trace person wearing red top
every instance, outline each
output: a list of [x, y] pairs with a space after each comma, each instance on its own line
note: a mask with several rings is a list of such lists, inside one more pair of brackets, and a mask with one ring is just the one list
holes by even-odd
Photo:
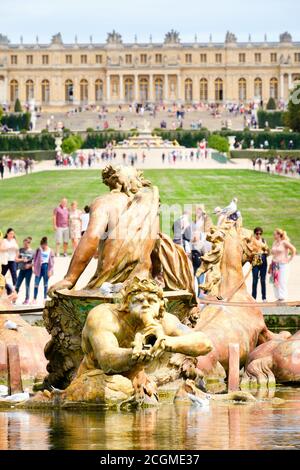
[[67, 199], [63, 198], [58, 206], [54, 209], [53, 214], [53, 227], [55, 231], [56, 247], [56, 256], [59, 256], [60, 246], [63, 242], [63, 255], [67, 257], [67, 252], [69, 240], [69, 211], [67, 207]]

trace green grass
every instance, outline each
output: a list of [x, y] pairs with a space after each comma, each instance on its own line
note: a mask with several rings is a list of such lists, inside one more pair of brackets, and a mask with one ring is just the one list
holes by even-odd
[[[244, 227], [253, 228], [258, 225], [264, 227], [266, 239], [271, 243], [274, 228], [279, 227], [284, 228], [297, 248], [300, 249], [300, 230], [299, 223], [300, 181], [288, 178], [245, 170], [147, 170], [144, 175], [159, 187], [162, 204], [178, 204], [205, 203], [207, 211], [212, 212], [215, 206], [226, 206], [235, 195], [239, 200], [239, 207], [243, 215]], [[65, 170], [39, 173], [0, 181], [0, 228], [3, 232], [10, 226], [15, 229], [19, 242], [26, 236], [30, 235], [34, 237], [33, 244], [37, 246], [41, 237], [47, 235], [52, 245], [54, 244], [54, 234], [52, 228], [52, 211], [63, 196], [67, 197], [70, 202], [75, 199], [82, 208], [100, 194], [107, 192], [107, 188], [101, 183], [100, 172], [95, 170]]]

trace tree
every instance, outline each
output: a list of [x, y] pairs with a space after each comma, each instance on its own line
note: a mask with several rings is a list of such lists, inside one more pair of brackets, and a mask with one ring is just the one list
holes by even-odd
[[17, 98], [15, 102], [14, 109], [15, 112], [18, 113], [22, 112], [22, 108], [19, 98]]
[[295, 87], [291, 92], [289, 101], [288, 105], [288, 109], [286, 114], [285, 121], [286, 125], [291, 129], [296, 132], [300, 132], [300, 84], [299, 84], [295, 86]]
[[229, 151], [229, 145], [228, 140], [227, 138], [216, 134], [213, 134], [209, 136], [208, 141], [208, 145], [209, 147], [219, 151], [219, 152], [226, 153]]
[[270, 97], [268, 102], [267, 105], [266, 109], [269, 110], [276, 110], [276, 103], [273, 97]]
[[0, 121], [1, 123], [1, 119], [3, 115], [3, 110], [1, 106], [0, 107]]
[[83, 142], [80, 136], [76, 135], [70, 135], [70, 136], [64, 139], [62, 143], [62, 148], [63, 152], [67, 154], [71, 154], [77, 150], [82, 147]]

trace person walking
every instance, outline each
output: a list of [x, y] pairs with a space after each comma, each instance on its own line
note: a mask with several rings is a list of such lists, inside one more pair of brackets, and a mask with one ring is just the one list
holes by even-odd
[[198, 232], [200, 235], [200, 239], [202, 236], [202, 234], [207, 234], [212, 226], [212, 221], [209, 215], [206, 213], [204, 204], [200, 204], [195, 206], [195, 218], [193, 223], [192, 224], [192, 231], [193, 233]]
[[289, 268], [289, 264], [293, 258], [296, 254], [296, 248], [291, 244], [287, 235], [285, 231], [281, 229], [277, 228], [274, 232], [274, 240], [271, 251], [272, 257], [272, 261], [269, 269], [270, 277], [270, 281], [273, 283], [275, 296], [277, 301], [283, 301], [287, 299], [288, 295], [288, 284]]
[[81, 212], [78, 208], [78, 206], [77, 201], [73, 201], [71, 204], [71, 208], [69, 212], [69, 222], [70, 236], [72, 243], [73, 251], [75, 250], [78, 244], [81, 237], [82, 226], [81, 217]]
[[82, 237], [87, 229], [89, 223], [90, 213], [90, 208], [87, 204], [84, 208], [84, 212], [82, 213], [81, 214], [81, 235]]
[[23, 247], [19, 251], [16, 261], [18, 262], [19, 273], [17, 278], [16, 287], [16, 292], [19, 293], [19, 291], [24, 279], [25, 279], [26, 292], [25, 297], [25, 301], [22, 303], [26, 305], [29, 303], [30, 291], [30, 284], [32, 276], [33, 259], [34, 255], [34, 251], [31, 247], [32, 238], [28, 237], [23, 240]]
[[67, 199], [63, 198], [58, 206], [54, 209], [53, 214], [53, 227], [55, 231], [56, 249], [56, 256], [59, 256], [60, 246], [63, 242], [63, 255], [67, 257], [67, 252], [69, 240], [69, 212], [67, 206]]
[[255, 300], [257, 297], [257, 291], [258, 279], [260, 278], [261, 287], [262, 301], [266, 301], [266, 285], [267, 263], [267, 257], [270, 253], [270, 250], [264, 238], [262, 238], [263, 230], [261, 227], [256, 227], [254, 230], [254, 236], [256, 243], [260, 247], [260, 251], [254, 259], [252, 270], [252, 296]]
[[191, 248], [190, 243], [192, 236], [191, 224], [190, 219], [190, 210], [185, 210], [182, 216], [175, 220], [173, 226], [173, 233], [174, 231], [173, 239], [174, 243], [181, 245], [184, 249], [187, 254], [191, 254]]
[[8, 228], [4, 237], [1, 242], [0, 248], [2, 269], [2, 275], [5, 276], [8, 270], [10, 272], [13, 286], [15, 286], [17, 281], [17, 264], [16, 259], [18, 252], [19, 248], [18, 246], [13, 228]]
[[48, 241], [47, 237], [43, 237], [40, 243], [40, 247], [36, 250], [33, 261], [34, 271], [35, 276], [34, 285], [34, 297], [33, 304], [36, 304], [38, 293], [39, 286], [41, 279], [43, 279], [44, 287], [44, 300], [47, 300], [48, 282], [49, 278], [53, 275], [54, 261], [54, 254], [52, 249], [48, 245]]
[[3, 158], [1, 158], [0, 161], [0, 174], [2, 180], [4, 177], [4, 167], [5, 169]]

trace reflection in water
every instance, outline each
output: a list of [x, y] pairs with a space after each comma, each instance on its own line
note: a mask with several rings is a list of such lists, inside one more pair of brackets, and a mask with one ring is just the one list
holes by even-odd
[[152, 408], [130, 412], [117, 412], [113, 411], [99, 412], [55, 411], [51, 412], [19, 411], [0, 412], [0, 450], [9, 449], [98, 449], [146, 449], [247, 449], [300, 448], [300, 389], [290, 388], [279, 388], [275, 396], [286, 399], [284, 403], [276, 404], [266, 400], [266, 395], [261, 393], [257, 396], [261, 401], [257, 403], [240, 404], [212, 403], [210, 408], [204, 409], [182, 404], [164, 404], [159, 408]]

